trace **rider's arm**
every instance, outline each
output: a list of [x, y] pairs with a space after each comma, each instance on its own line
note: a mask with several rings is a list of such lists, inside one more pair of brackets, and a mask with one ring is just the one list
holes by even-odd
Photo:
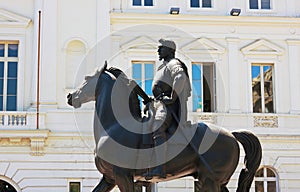
[[[177, 60], [173, 60], [171, 64], [170, 62], [169, 68], [173, 81], [171, 97], [169, 98], [165, 98], [164, 100], [166, 104], [170, 104], [176, 101], [177, 98], [181, 93], [184, 89], [185, 84], [186, 86], [187, 77], [184, 71], [184, 70], [178, 62]], [[176, 63], [173, 63], [174, 62]]]
[[130, 86], [132, 87], [135, 92], [136, 93], [144, 100], [143, 103], [146, 104], [149, 102], [151, 102], [151, 99], [149, 97], [142, 89], [134, 80], [131, 80], [130, 82]]

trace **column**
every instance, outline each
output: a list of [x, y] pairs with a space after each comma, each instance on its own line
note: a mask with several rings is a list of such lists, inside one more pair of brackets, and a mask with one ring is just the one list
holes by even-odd
[[227, 47], [228, 53], [228, 74], [229, 82], [229, 112], [232, 113], [241, 113], [240, 98], [241, 91], [240, 86], [240, 67], [241, 63], [239, 63], [239, 49], [238, 45], [239, 43], [239, 39], [237, 38], [226, 38], [228, 45], [228, 49]]
[[57, 0], [52, 0], [50, 1], [44, 1], [42, 13], [42, 27], [41, 31], [42, 35], [41, 46], [41, 54], [40, 89], [40, 105], [41, 111], [50, 108], [57, 108], [57, 102], [56, 98], [57, 96], [56, 92], [57, 78], [56, 70], [57, 66], [57, 49], [58, 51], [57, 42]]
[[290, 76], [289, 74], [290, 88], [290, 113], [293, 114], [300, 114], [300, 104], [299, 100], [300, 96], [300, 39], [294, 40], [287, 40], [289, 54], [288, 52], [289, 58], [289, 68]]

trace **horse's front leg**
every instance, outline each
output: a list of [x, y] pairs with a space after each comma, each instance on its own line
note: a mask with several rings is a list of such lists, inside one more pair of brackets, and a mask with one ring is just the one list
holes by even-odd
[[115, 183], [119, 188], [121, 192], [134, 192], [134, 180], [133, 176], [128, 169], [118, 168], [120, 167], [114, 167], [114, 171]]
[[96, 186], [92, 192], [110, 192], [115, 186], [115, 184], [111, 183], [109, 183], [106, 179], [104, 175], [101, 180], [97, 186]]

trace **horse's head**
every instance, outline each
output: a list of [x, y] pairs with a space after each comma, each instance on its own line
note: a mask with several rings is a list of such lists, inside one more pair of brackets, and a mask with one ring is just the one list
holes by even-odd
[[96, 94], [95, 93], [98, 80], [103, 72], [104, 71], [105, 71], [107, 66], [106, 62], [104, 66], [101, 70], [97, 70], [94, 74], [86, 76], [84, 81], [73, 93], [69, 93], [67, 97], [67, 101], [69, 105], [73, 106], [75, 108], [79, 108], [84, 103], [90, 102], [91, 101], [95, 101]]

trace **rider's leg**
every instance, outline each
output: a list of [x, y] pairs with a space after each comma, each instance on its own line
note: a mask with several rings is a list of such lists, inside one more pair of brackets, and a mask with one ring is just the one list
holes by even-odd
[[[166, 177], [165, 167], [164, 165], [166, 162], [167, 145], [166, 144], [166, 134], [165, 132], [168, 127], [168, 124], [161, 120], [157, 120], [157, 118], [153, 123], [153, 128], [156, 128], [156, 132], [155, 130], [153, 137], [154, 142], [155, 164], [159, 164], [153, 170], [152, 169], [148, 175], [148, 176], [153, 177], [167, 178]], [[160, 128], [157, 129], [158, 125]]]

